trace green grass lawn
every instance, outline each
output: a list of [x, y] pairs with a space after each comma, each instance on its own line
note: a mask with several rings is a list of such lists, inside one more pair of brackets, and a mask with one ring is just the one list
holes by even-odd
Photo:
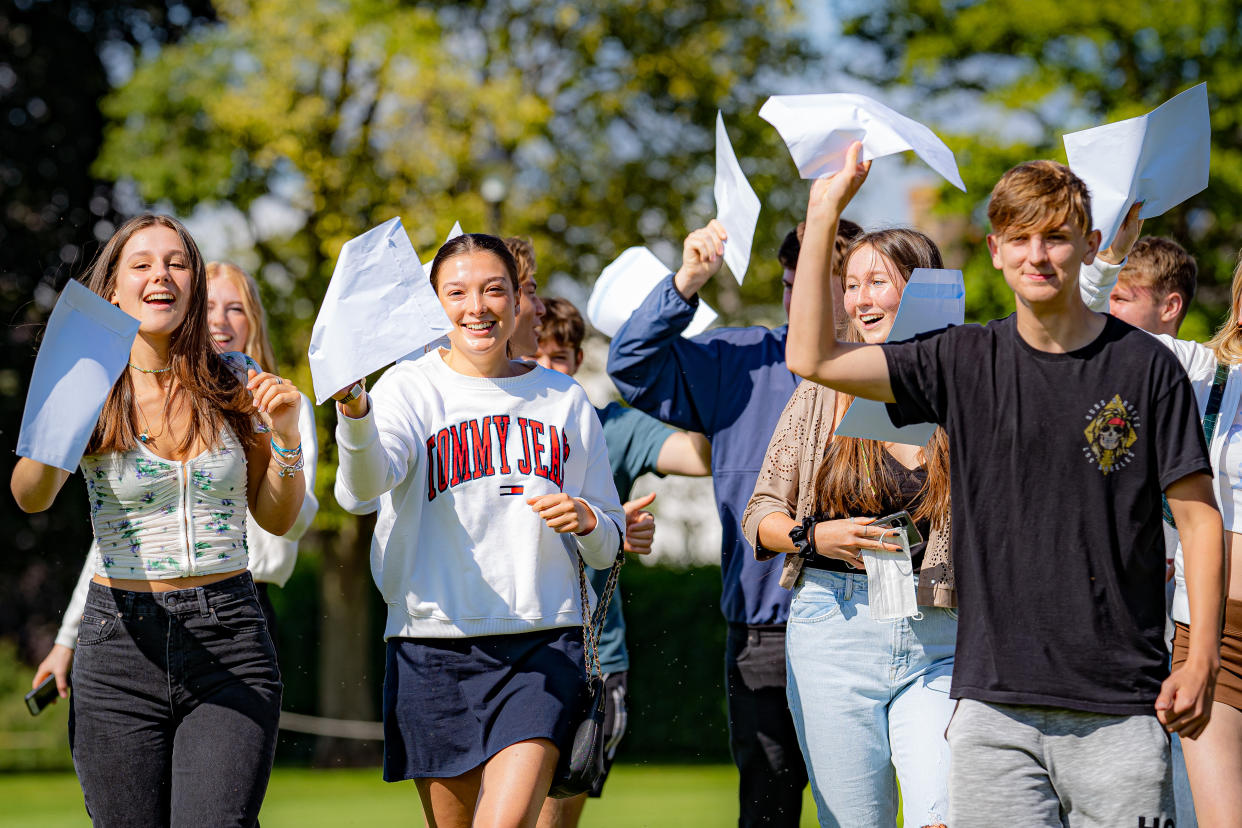
[[[736, 770], [731, 766], [626, 765], [614, 767], [603, 799], [588, 803], [583, 820], [583, 828], [611, 828], [649, 826], [731, 826], [737, 823]], [[385, 784], [378, 769], [322, 771], [278, 768], [274, 774], [261, 816], [263, 827], [422, 825], [421, 808], [413, 783]], [[63, 773], [0, 775], [0, 826], [30, 828], [78, 828], [89, 825], [75, 775]], [[804, 799], [803, 826], [815, 826], [814, 805], [808, 788]]]

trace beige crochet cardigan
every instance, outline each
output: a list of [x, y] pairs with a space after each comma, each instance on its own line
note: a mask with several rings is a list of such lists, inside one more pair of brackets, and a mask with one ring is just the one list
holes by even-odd
[[[836, 395], [831, 389], [803, 380], [785, 407], [771, 440], [752, 496], [742, 517], [742, 532], [754, 549], [757, 560], [766, 560], [780, 554], [762, 547], [758, 538], [758, 526], [771, 513], [784, 513], [799, 521], [814, 512], [814, 483], [831, 436], [834, 423]], [[957, 607], [950, 551], [950, 534], [946, 515], [945, 527], [931, 531], [920, 570], [917, 599], [920, 606]], [[794, 588], [804, 561], [794, 555], [786, 555], [779, 583], [786, 588]]]

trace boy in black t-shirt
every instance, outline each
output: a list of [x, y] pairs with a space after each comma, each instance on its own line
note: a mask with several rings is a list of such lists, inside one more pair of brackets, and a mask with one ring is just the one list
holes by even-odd
[[[813, 184], [790, 321], [786, 364], [796, 373], [846, 393], [887, 402], [893, 423], [936, 422], [950, 437], [953, 548], [960, 616], [952, 695], [960, 701], [947, 733], [952, 753], [949, 824], [957, 828], [1002, 825], [1165, 825], [1173, 816], [1165, 727], [1193, 739], [1207, 723], [1216, 672], [1224, 576], [1222, 532], [1193, 391], [1176, 358], [1154, 338], [1114, 318], [1089, 311], [1079, 295], [1078, 274], [1100, 244], [1091, 228], [1089, 196], [1084, 184], [1064, 165], [1037, 160], [1008, 171], [991, 194], [989, 251], [1016, 298], [1016, 314], [987, 324], [950, 327], [900, 344], [873, 346], [837, 343], [831, 326], [828, 260], [837, 219], [867, 175], [854, 144], [843, 171]], [[1161, 526], [1161, 493], [1166, 494], [1183, 539], [1194, 638], [1187, 664], [1169, 676], [1164, 645], [1164, 550]]]

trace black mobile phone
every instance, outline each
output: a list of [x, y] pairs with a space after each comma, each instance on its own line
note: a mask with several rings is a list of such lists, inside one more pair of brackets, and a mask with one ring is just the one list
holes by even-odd
[[25, 694], [25, 702], [32, 716], [36, 716], [50, 704], [58, 698], [58, 691], [54, 674], [48, 676], [40, 685]]
[[902, 530], [906, 537], [911, 548], [924, 540], [908, 511], [902, 511], [879, 518], [872, 522], [871, 525], [879, 525]]

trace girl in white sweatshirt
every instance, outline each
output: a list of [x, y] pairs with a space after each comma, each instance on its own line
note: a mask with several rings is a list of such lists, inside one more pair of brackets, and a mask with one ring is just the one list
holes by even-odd
[[601, 425], [584, 392], [572, 379], [530, 363], [510, 359], [508, 345], [519, 303], [516, 265], [500, 238], [472, 233], [450, 240], [436, 255], [430, 278], [452, 325], [450, 347], [393, 366], [367, 395], [360, 383], [339, 393], [337, 498], [347, 507], [379, 498], [379, 513], [371, 556], [373, 576], [388, 607], [384, 704], [386, 781], [414, 779], [431, 823], [440, 826], [507, 823], [534, 824], [585, 693], [578, 559], [597, 569], [610, 566], [621, 548], [623, 515], [611, 476]]

